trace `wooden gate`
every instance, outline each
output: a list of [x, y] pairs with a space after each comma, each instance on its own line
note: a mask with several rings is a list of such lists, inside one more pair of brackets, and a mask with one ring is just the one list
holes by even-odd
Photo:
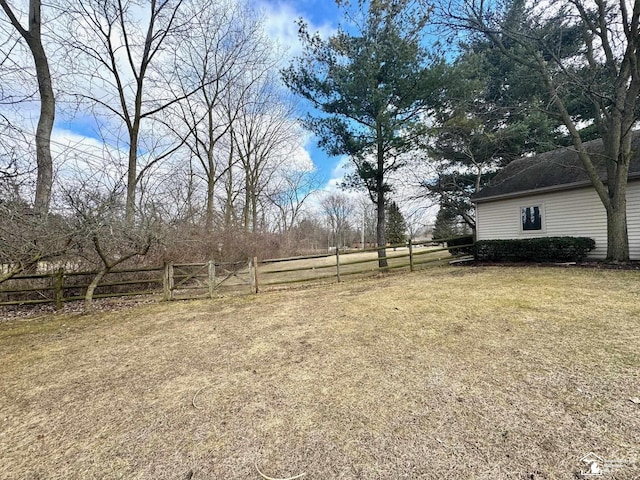
[[223, 263], [216, 263], [212, 261], [205, 263], [175, 264], [169, 263], [165, 264], [163, 280], [164, 299], [169, 300], [203, 298], [213, 298], [216, 293], [240, 293], [246, 293], [247, 285], [252, 293], [256, 293], [255, 272], [255, 265], [253, 259], [247, 262]]

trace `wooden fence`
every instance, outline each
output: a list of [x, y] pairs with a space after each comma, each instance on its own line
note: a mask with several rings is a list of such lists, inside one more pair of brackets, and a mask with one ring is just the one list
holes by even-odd
[[374, 248], [355, 250], [336, 250], [336, 253], [264, 260], [257, 263], [256, 276], [256, 291], [274, 286], [308, 282], [323, 282], [341, 281], [348, 276], [360, 276], [400, 269], [407, 269], [411, 271], [427, 266], [466, 260], [473, 257], [452, 256], [451, 252], [462, 251], [474, 245], [472, 244], [446, 247], [427, 246], [410, 242], [401, 244], [390, 245], [385, 248], [387, 267], [380, 267], [377, 253], [384, 248]]
[[[341, 251], [335, 253], [264, 260], [259, 262], [255, 257], [246, 262], [228, 263], [218, 263], [211, 261], [205, 263], [175, 264], [168, 263], [164, 266], [114, 270], [105, 275], [94, 294], [94, 298], [118, 297], [140, 295], [161, 294], [164, 301], [197, 298], [212, 298], [218, 294], [258, 292], [262, 290], [303, 282], [339, 282], [349, 276], [376, 274], [398, 269], [414, 270], [425, 266], [447, 263], [453, 260], [450, 252], [471, 247], [472, 244], [448, 247], [426, 246], [409, 242], [405, 244], [390, 245], [385, 248], [387, 267], [379, 267], [377, 254], [382, 248]], [[0, 306], [21, 305], [31, 305], [53, 303], [58, 310], [64, 303], [83, 299], [89, 284], [97, 272], [69, 272], [61, 268], [53, 273], [18, 275], [0, 285]]]
[[[252, 264], [243, 263], [215, 263], [211, 261], [206, 263], [180, 264], [167, 264], [163, 266], [112, 270], [100, 282], [92, 298], [103, 298], [162, 294], [165, 300], [213, 297], [218, 291], [238, 291], [241, 285], [248, 285], [246, 291], [256, 291], [252, 281], [255, 277]], [[32, 305], [53, 303], [57, 309], [62, 308], [64, 302], [83, 300], [88, 286], [97, 271], [70, 272], [60, 268], [56, 272], [50, 273], [17, 275], [0, 285], [0, 306], [23, 305]]]
[[[83, 299], [90, 281], [98, 273], [86, 271], [82, 272], [69, 271], [59, 268], [56, 272], [50, 273], [17, 275], [0, 285], [0, 305], [32, 305], [48, 303], [54, 303], [57, 309], [61, 308], [63, 303]], [[119, 297], [136, 295], [155, 294], [162, 285], [162, 267], [147, 267], [131, 269], [112, 270], [101, 281], [92, 297], [96, 298]]]

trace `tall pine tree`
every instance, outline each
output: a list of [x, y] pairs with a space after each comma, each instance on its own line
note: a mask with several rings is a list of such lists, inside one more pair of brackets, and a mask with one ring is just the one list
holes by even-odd
[[[316, 110], [307, 118], [307, 126], [318, 136], [320, 146], [331, 155], [347, 155], [354, 168], [353, 183], [364, 187], [377, 208], [377, 225], [376, 238], [379, 248], [386, 245], [385, 211], [386, 197], [391, 188], [388, 182], [389, 174], [404, 165], [406, 153], [414, 149], [426, 129], [421, 119], [431, 105], [440, 80], [439, 61], [432, 59], [421, 43], [429, 19], [430, 7], [425, 0], [359, 0], [354, 6], [349, 2], [338, 1], [346, 17], [350, 20], [348, 29], [340, 28], [337, 33], [325, 40], [318, 35], [310, 35], [306, 24], [300, 22], [300, 38], [304, 46], [304, 54], [283, 72], [284, 81], [292, 91], [312, 102]], [[379, 249], [379, 267], [387, 266], [385, 250]]]

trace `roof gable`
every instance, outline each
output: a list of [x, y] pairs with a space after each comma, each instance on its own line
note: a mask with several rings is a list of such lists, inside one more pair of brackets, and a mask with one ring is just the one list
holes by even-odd
[[[574, 147], [570, 146], [533, 156], [520, 158], [510, 163], [502, 170], [479, 192], [471, 197], [474, 202], [521, 195], [525, 193], [535, 193], [540, 190], [560, 189], [577, 187], [592, 184]], [[602, 139], [598, 139], [584, 143], [602, 179], [606, 179], [606, 166]], [[640, 130], [633, 133], [632, 147], [634, 154], [630, 163], [629, 178], [640, 176]]]

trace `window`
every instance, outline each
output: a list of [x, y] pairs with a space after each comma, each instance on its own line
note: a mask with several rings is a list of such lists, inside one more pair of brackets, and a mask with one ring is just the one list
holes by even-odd
[[542, 210], [541, 206], [528, 206], [521, 208], [521, 217], [522, 231], [542, 231]]

